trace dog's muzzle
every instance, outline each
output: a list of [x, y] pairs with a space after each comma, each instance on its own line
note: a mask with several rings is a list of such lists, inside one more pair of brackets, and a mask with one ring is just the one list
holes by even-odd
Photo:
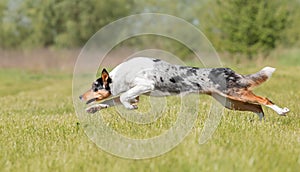
[[[97, 101], [97, 98], [93, 98], [88, 100], [87, 100], [86, 104], [89, 104], [95, 101]], [[80, 101], [84, 101], [83, 95], [80, 95], [79, 97]]]

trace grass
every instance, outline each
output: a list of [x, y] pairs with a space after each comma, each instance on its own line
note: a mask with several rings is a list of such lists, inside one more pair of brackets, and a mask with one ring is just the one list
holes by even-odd
[[[120, 158], [109, 154], [98, 148], [85, 134], [83, 124], [78, 119], [73, 109], [71, 93], [71, 86], [72, 76], [67, 73], [48, 73], [24, 71], [19, 69], [0, 69], [0, 105], [0, 171], [298, 171], [300, 166], [300, 108], [299, 104], [300, 96], [299, 82], [300, 74], [296, 72], [300, 70], [299, 65], [287, 63], [283, 66], [273, 63], [278, 68], [271, 80], [254, 91], [260, 95], [266, 96], [280, 105], [289, 107], [291, 111], [287, 117], [281, 117], [275, 114], [272, 110], [265, 108], [266, 118], [263, 122], [258, 122], [258, 117], [251, 113], [230, 111], [226, 110], [220, 124], [212, 137], [207, 143], [200, 145], [198, 141], [209, 108], [210, 100], [207, 96], [200, 96], [199, 111], [195, 126], [187, 137], [173, 150], [156, 158], [141, 160], [133, 160]], [[177, 117], [176, 112], [177, 98], [170, 98], [166, 100], [176, 105], [169, 108], [166, 113], [154, 123], [143, 125], [134, 124], [121, 117], [112, 109], [108, 109], [96, 115], [103, 115], [103, 119], [108, 125], [124, 135], [139, 138], [145, 138], [157, 135], [171, 127]], [[246, 68], [240, 67], [235, 69], [242, 73], [256, 72], [259, 68], [254, 66]], [[141, 108], [147, 109], [147, 98], [143, 97]]]

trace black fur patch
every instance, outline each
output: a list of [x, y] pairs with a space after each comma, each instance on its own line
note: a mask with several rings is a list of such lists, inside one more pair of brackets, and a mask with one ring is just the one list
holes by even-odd
[[245, 87], [245, 85], [241, 85], [239, 81], [241, 79], [241, 75], [236, 74], [234, 71], [228, 68], [215, 68], [211, 70], [208, 76], [208, 77], [215, 85], [219, 85], [221, 87], [217, 88], [221, 91], [225, 91], [231, 88], [240, 88]]
[[193, 85], [197, 87], [198, 87], [199, 90], [202, 90], [202, 88], [200, 84], [198, 83], [192, 82]]
[[163, 78], [161, 77], [160, 76], [160, 81], [163, 82], [164, 82]]
[[103, 85], [104, 84], [102, 79], [101, 77], [99, 78], [94, 82], [93, 82], [92, 86], [92, 90], [95, 92], [99, 90], [106, 89], [104, 90], [110, 91], [110, 87], [109, 84], [113, 82], [112, 81], [110, 77], [107, 79], [107, 83], [104, 88]]
[[170, 78], [170, 82], [175, 83], [176, 83], [175, 79], [174, 78]]
[[158, 62], [162, 60], [159, 59], [154, 59], [153, 62]]
[[181, 77], [179, 76], [175, 76], [169, 79], [170, 81], [170, 82], [174, 83], [185, 80]]
[[197, 76], [197, 70], [198, 68], [193, 67], [188, 69], [187, 70], [186, 75], [188, 76], [192, 76], [193, 75]]
[[185, 69], [190, 68], [187, 66], [180, 66], [179, 69], [182, 69], [180, 70]]

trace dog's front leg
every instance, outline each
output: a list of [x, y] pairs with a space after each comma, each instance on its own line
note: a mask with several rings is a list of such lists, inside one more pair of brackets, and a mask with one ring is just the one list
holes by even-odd
[[121, 104], [120, 99], [121, 98], [117, 97], [115, 98], [101, 102], [100, 104], [96, 104], [91, 106], [87, 108], [86, 107], [86, 112], [90, 113], [94, 113], [101, 110], [102, 109], [103, 109], [114, 106], [120, 104]]
[[[87, 108], [86, 107], [86, 112], [90, 113], [94, 113], [103, 109], [118, 105], [123, 104], [120, 101], [120, 97], [116, 97], [116, 98], [104, 101], [102, 103], [93, 105]], [[139, 99], [139, 97], [137, 97], [129, 102], [132, 104], [134, 104], [138, 103]]]
[[91, 106], [87, 108], [86, 107], [86, 112], [90, 113], [94, 113], [102, 109], [107, 108], [110, 106], [106, 104], [96, 104]]
[[148, 85], [144, 84], [146, 85], [138, 85], [130, 89], [121, 95], [120, 98], [121, 103], [125, 106], [125, 108], [132, 110], [133, 109], [137, 109], [137, 105], [136, 104], [132, 104], [132, 102], [136, 102], [138, 100], [137, 97], [142, 94], [152, 91], [154, 88], [154, 86], [152, 85]]

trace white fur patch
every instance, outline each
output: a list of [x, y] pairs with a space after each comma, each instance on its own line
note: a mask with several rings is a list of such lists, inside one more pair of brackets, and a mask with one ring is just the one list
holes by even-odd
[[269, 78], [273, 75], [271, 74], [277, 69], [270, 67], [266, 67], [262, 69], [261, 72], [263, 72], [266, 76], [267, 74], [268, 79]]
[[284, 115], [290, 111], [289, 109], [285, 107], [286, 108], [281, 108], [276, 105], [265, 105], [268, 107], [272, 109], [277, 113], [280, 115]]

